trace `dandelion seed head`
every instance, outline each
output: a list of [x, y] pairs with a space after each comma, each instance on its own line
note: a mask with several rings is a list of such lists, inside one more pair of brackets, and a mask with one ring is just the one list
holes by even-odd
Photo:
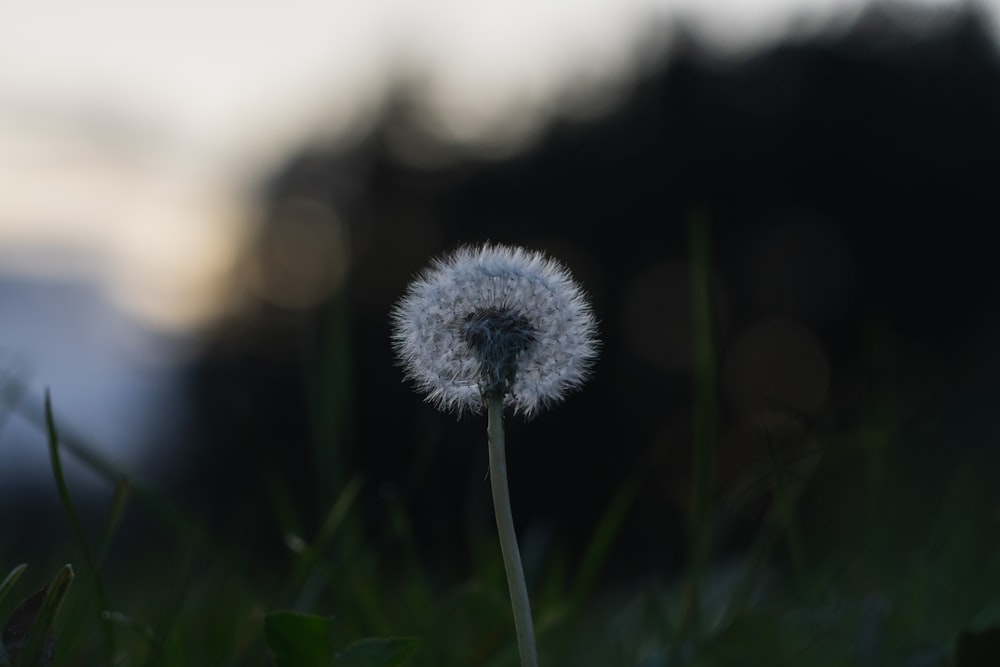
[[434, 261], [430, 267], [418, 275], [392, 310], [392, 345], [408, 379], [440, 410], [482, 412], [484, 398], [500, 395], [515, 412], [528, 416], [563, 399], [566, 393], [579, 387], [587, 378], [598, 353], [596, 323], [586, 296], [561, 264], [543, 254], [518, 247], [488, 244], [480, 246], [466, 246]]

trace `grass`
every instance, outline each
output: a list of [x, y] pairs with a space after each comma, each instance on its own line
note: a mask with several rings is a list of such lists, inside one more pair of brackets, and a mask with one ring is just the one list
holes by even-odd
[[[696, 338], [696, 433], [688, 560], [683, 573], [645, 572], [628, 582], [605, 579], [605, 565], [648, 477], [640, 464], [594, 520], [589, 546], [572, 560], [553, 543], [530, 581], [541, 665], [584, 667], [652, 667], [749, 665], [906, 665], [911, 667], [993, 665], [1000, 645], [1000, 513], [993, 456], [941, 457], [931, 474], [915, 471], [908, 458], [921, 440], [948, 437], [947, 432], [915, 433], [891, 422], [888, 397], [880, 395], [865, 424], [843, 432], [820, 433], [818, 463], [808, 474], [821, 475], [840, 457], [852, 457], [866, 468], [865, 485], [828, 498], [819, 514], [807, 510], [798, 471], [773, 450], [760, 480], [769, 503], [753, 544], [744, 554], [721, 559], [716, 551], [726, 524], [714, 475], [719, 414], [709, 281], [708, 223], [696, 220], [691, 227]], [[11, 618], [21, 600], [60, 577], [63, 563], [72, 562], [77, 573], [54, 622], [55, 666], [91, 665], [160, 667], [202, 665], [407, 665], [411, 667], [510, 667], [518, 663], [503, 566], [490, 528], [471, 539], [472, 567], [447, 575], [422, 560], [407, 508], [400, 499], [387, 495], [380, 519], [391, 534], [391, 549], [370, 544], [358, 503], [365, 481], [358, 477], [335, 480], [317, 533], [305, 536], [289, 511], [283, 483], [272, 484], [276, 516], [285, 517], [287, 562], [260, 564], [238, 544], [218, 544], [210, 527], [179, 509], [179, 504], [124, 474], [80, 439], [63, 433], [56, 408], [48, 400], [36, 411], [18, 387], [7, 386], [3, 396], [16, 396], [0, 419], [17, 410], [47, 437], [57, 493], [67, 521], [52, 528], [51, 560], [21, 565], [17, 552], [0, 555], [0, 618]], [[62, 472], [62, 457], [69, 455], [83, 463], [107, 482], [107, 512], [98, 519], [81, 514]], [[136, 549], [123, 526], [138, 515], [157, 548]], [[349, 401], [344, 377], [326, 381], [323, 395]], [[341, 332], [331, 340], [331, 356], [343, 358], [346, 341]], [[891, 338], [883, 327], [872, 337], [881, 356]], [[831, 530], [810, 520], [843, 514]]]

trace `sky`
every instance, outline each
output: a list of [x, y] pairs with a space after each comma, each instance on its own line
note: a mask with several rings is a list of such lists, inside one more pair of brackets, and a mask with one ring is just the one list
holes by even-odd
[[[483, 155], [501, 156], [526, 146], [552, 116], [597, 114], [627, 92], [629, 83], [669, 50], [669, 44], [652, 38], [683, 22], [726, 54], [740, 53], [792, 31], [833, 30], [846, 26], [868, 2], [864, 0], [464, 0], [171, 0], [5, 0], [0, 6], [0, 288], [0, 367], [7, 354], [27, 363], [44, 383], [56, 380], [69, 415], [113, 444], [135, 440], [127, 425], [143, 423], [146, 393], [160, 391], [149, 379], [158, 335], [186, 336], [209, 324], [231, 303], [230, 277], [260, 218], [254, 191], [272, 171], [303, 145], [349, 141], [371, 123], [381, 103], [403, 80], [417, 93], [424, 123], [436, 136]], [[83, 291], [46, 298], [43, 292], [18, 292], [9, 286], [36, 281], [84, 286]], [[118, 406], [119, 417], [109, 420], [93, 402]], [[912, 0], [909, 5], [958, 6], [947, 0]], [[108, 321], [116, 336], [92, 327], [94, 320]]]
[[184, 331], [210, 321], [226, 298], [224, 282], [255, 224], [253, 189], [268, 171], [302, 144], [348, 138], [362, 129], [396, 83], [405, 78], [420, 92], [426, 123], [440, 136], [487, 153], [503, 154], [526, 144], [554, 113], [591, 113], [607, 106], [656, 54], [648, 27], [683, 20], [730, 49], [779, 35], [793, 20], [808, 27], [853, 17], [862, 0], [549, 0], [462, 2], [458, 0], [244, 1], [6, 0], [0, 12], [0, 273], [86, 279], [99, 283], [112, 302], [152, 327]]

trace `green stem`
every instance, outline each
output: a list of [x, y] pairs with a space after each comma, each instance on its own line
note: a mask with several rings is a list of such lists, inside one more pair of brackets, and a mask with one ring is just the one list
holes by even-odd
[[522, 667], [534, 667], [538, 665], [530, 603], [513, 522], [507, 477], [503, 419], [503, 396], [495, 396], [488, 399], [488, 431], [490, 474], [493, 500], [500, 543], [510, 594], [520, 659]]
[[693, 494], [691, 512], [689, 563], [690, 575], [684, 620], [681, 625], [682, 635], [697, 642], [702, 631], [701, 586], [711, 558], [712, 516], [711, 510], [716, 462], [717, 418], [716, 387], [716, 366], [710, 268], [710, 242], [707, 216], [703, 212], [696, 210], [691, 213], [690, 235], [692, 306], [695, 401], [695, 421], [693, 463]]

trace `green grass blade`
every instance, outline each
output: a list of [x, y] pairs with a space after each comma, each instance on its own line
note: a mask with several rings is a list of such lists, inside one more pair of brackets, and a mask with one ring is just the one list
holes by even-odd
[[689, 531], [689, 577], [684, 614], [679, 630], [685, 636], [697, 639], [701, 631], [700, 587], [710, 559], [711, 527], [711, 500], [714, 492], [717, 442], [717, 364], [715, 346], [714, 306], [711, 281], [711, 251], [708, 219], [703, 212], [695, 210], [690, 215], [689, 234], [691, 273], [692, 329], [694, 368], [695, 413], [694, 417], [693, 492]]
[[604, 514], [586, 550], [573, 586], [571, 610], [580, 611], [587, 597], [593, 589], [599, 573], [608, 556], [625, 517], [632, 506], [639, 492], [640, 484], [637, 474], [626, 481]]
[[323, 579], [318, 571], [328, 565], [324, 556], [335, 538], [340, 532], [351, 510], [355, 505], [363, 485], [363, 479], [359, 476], [355, 476], [344, 487], [328, 512], [313, 542], [297, 550], [298, 560], [289, 581], [285, 598], [294, 598], [295, 608], [309, 607], [308, 602], [313, 599], [318, 592], [314, 585], [309, 585], [310, 581], [315, 582]]
[[123, 474], [119, 479], [115, 487], [107, 517], [106, 517], [96, 561], [98, 565], [104, 562], [113, 541], [130, 496], [131, 487], [128, 479]]
[[760, 426], [761, 436], [767, 447], [769, 460], [775, 485], [773, 510], [776, 514], [775, 520], [780, 522], [784, 536], [794, 582], [800, 592], [806, 590], [806, 556], [796, 510], [796, 493], [788, 471], [786, 471], [787, 464], [780, 459], [774, 439], [769, 429], [765, 425]]
[[146, 667], [158, 667], [166, 665], [185, 664], [184, 657], [183, 635], [186, 606], [196, 583], [198, 564], [193, 552], [187, 550], [177, 555], [179, 578], [173, 583], [171, 595], [161, 606], [163, 613], [157, 624], [156, 634], [160, 639], [147, 654], [146, 659], [142, 664]]
[[[59, 449], [59, 438], [51, 406], [50, 393], [45, 391], [45, 417], [51, 463], [59, 497], [70, 523], [73, 532], [82, 552], [88, 573], [91, 579], [100, 613], [108, 609], [107, 600], [92, 552], [69, 492], [64, 476]], [[108, 658], [114, 654], [114, 638], [110, 623], [101, 622], [102, 633]]]
[[363, 485], [363, 479], [359, 476], [355, 476], [346, 484], [325, 519], [316, 539], [315, 546], [319, 551], [324, 550], [338, 532], [355, 504]]
[[27, 568], [27, 564], [21, 564], [12, 569], [11, 571], [0, 584], [0, 604], [2, 604], [7, 595], [16, 582]]
[[[197, 545], [200, 550], [224, 560], [230, 560], [201, 522], [179, 509], [161, 494], [150, 487], [130, 480], [130, 494], [155, 516], [173, 529], [183, 543]], [[100, 477], [112, 484], [117, 484], [125, 475], [121, 468], [99, 452], [97, 448], [77, 434], [68, 432], [64, 424], [60, 432], [59, 447]], [[48, 431], [45, 401], [13, 401], [9, 392], [0, 392], [0, 401], [10, 410], [17, 409], [20, 416], [43, 431]], [[20, 385], [17, 380], [10, 383]]]
[[15, 663], [17, 667], [45, 667], [51, 663], [54, 646], [52, 630], [56, 615], [74, 577], [74, 573], [71, 565], [68, 564], [62, 567], [45, 591], [44, 599], [38, 612], [31, 624], [31, 628], [23, 650], [20, 654]]

